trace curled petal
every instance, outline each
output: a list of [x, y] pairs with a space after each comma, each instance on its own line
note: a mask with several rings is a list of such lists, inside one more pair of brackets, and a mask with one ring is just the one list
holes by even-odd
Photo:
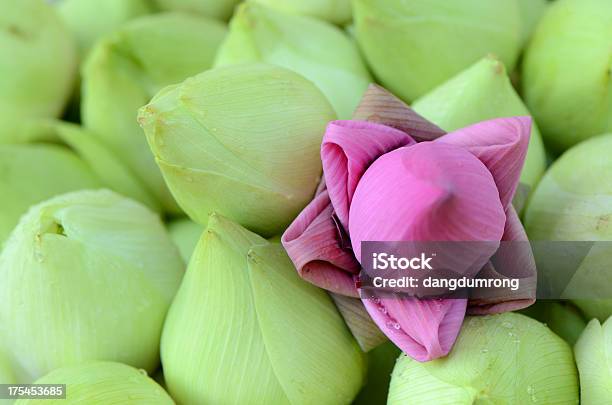
[[454, 131], [435, 141], [442, 143], [460, 146], [466, 149], [480, 159], [491, 172], [499, 190], [500, 198], [505, 210], [509, 206], [515, 193], [528, 148], [531, 128], [531, 117], [526, 116], [522, 117], [501, 118], [485, 121]]
[[322, 191], [301, 213], [293, 222], [282, 236], [281, 241], [288, 254], [302, 278], [324, 289], [340, 294], [357, 297], [358, 296], [353, 277], [358, 273], [360, 268], [354, 257], [352, 252], [342, 249], [335, 223], [332, 219], [333, 209], [327, 191]]
[[451, 349], [460, 330], [464, 317], [467, 303], [466, 299], [421, 300], [410, 298], [383, 298], [379, 299], [363, 299], [364, 304], [369, 314], [382, 331], [404, 352], [414, 359], [423, 362], [445, 356]]
[[354, 114], [352, 119], [367, 121], [386, 125], [400, 130], [408, 134], [418, 142], [433, 140], [440, 137], [446, 133], [446, 132], [418, 114], [400, 99], [379, 85], [374, 84], [370, 84]]
[[328, 126], [324, 136], [321, 151], [325, 180], [333, 207], [342, 225], [347, 229], [348, 223], [349, 209], [354, 191], [361, 177], [370, 164], [379, 157], [388, 152], [403, 146], [411, 145], [416, 142], [402, 131], [384, 125], [361, 121], [332, 121]]
[[[501, 247], [477, 276], [477, 278], [494, 279], [519, 278], [520, 288], [516, 291], [496, 289], [484, 289], [480, 291], [472, 290], [472, 297], [468, 305], [468, 314], [481, 315], [505, 312], [518, 310], [529, 306], [535, 302], [537, 282], [537, 276], [535, 260], [526, 233], [514, 207], [511, 205], [507, 211], [507, 220], [502, 238], [502, 243]], [[518, 242], [505, 244], [504, 242]]]

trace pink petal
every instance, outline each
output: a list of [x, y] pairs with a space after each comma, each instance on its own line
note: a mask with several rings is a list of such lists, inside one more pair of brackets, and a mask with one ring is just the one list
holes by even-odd
[[354, 191], [361, 177], [367, 168], [372, 162], [385, 153], [403, 146], [411, 145], [416, 142], [403, 132], [388, 126], [361, 121], [332, 121], [328, 126], [324, 136], [321, 151], [325, 181], [329, 191], [330, 199], [341, 224], [347, 229], [348, 225], [349, 209]]
[[[470, 153], [459, 147], [432, 142], [424, 142], [388, 153], [373, 163], [363, 176], [356, 189], [350, 209], [349, 231], [355, 257], [361, 258], [361, 241], [475, 241], [498, 242], [502, 236], [506, 219], [495, 182], [486, 167]], [[498, 244], [492, 243], [487, 252], [480, 251], [481, 244], [473, 253], [482, 256], [479, 270], [496, 250]]]
[[531, 128], [531, 117], [520, 117], [502, 118], [484, 121], [450, 133], [436, 140], [435, 142], [456, 145], [465, 148], [481, 160], [491, 172], [499, 190], [500, 198], [505, 209], [510, 205], [518, 184], [528, 147]]
[[[511, 204], [507, 212], [507, 220], [502, 241], [507, 242], [518, 242], [513, 244], [503, 244], [499, 251], [493, 256], [490, 263], [484, 267], [477, 277], [490, 279], [519, 278], [520, 282], [520, 287], [516, 292], [492, 290], [472, 291], [472, 295], [478, 297], [469, 300], [468, 313], [482, 315], [518, 310], [529, 306], [535, 302], [537, 282], [537, 275], [535, 261], [528, 242], [528, 238], [521, 222], [513, 206]], [[487, 298], [487, 294], [492, 294], [491, 298]]]
[[345, 295], [357, 297], [358, 293], [355, 286], [354, 277], [360, 270], [359, 264], [355, 259], [352, 252], [342, 249], [338, 235], [337, 229], [332, 219], [333, 211], [327, 190], [323, 190], [300, 214], [282, 235], [281, 242], [302, 278], [320, 287], [330, 291]]
[[416, 360], [422, 362], [432, 360], [447, 355], [451, 349], [460, 330], [464, 318], [467, 300], [461, 299], [431, 300], [419, 300], [412, 298], [383, 298], [379, 299], [363, 299], [364, 304], [371, 317], [386, 335], [404, 352]]

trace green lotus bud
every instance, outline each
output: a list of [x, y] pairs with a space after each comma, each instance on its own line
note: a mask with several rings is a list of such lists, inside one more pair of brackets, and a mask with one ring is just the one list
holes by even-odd
[[381, 404], [386, 403], [391, 374], [396, 361], [401, 352], [398, 347], [388, 340], [387, 342], [370, 351], [367, 355], [368, 363], [368, 367], [366, 383], [353, 403], [353, 405], [362, 405]]
[[155, 93], [167, 85], [181, 81], [210, 67], [217, 47], [226, 33], [225, 26], [217, 21], [176, 13], [147, 16], [131, 21], [119, 30], [99, 42], [92, 50], [83, 71], [82, 96], [83, 125], [97, 134], [99, 140], [128, 166], [157, 198], [166, 210], [174, 212], [178, 210], [160, 174], [136, 120], [138, 108], [148, 102]]
[[234, 8], [241, 0], [153, 0], [162, 10], [171, 11], [182, 11], [190, 13], [198, 13], [205, 16], [223, 20], [227, 20], [233, 12]]
[[597, 319], [591, 320], [577, 342], [574, 349], [578, 369], [580, 378], [580, 391], [581, 403], [585, 405], [592, 405], [608, 403], [612, 397], [612, 322], [610, 317], [602, 326]]
[[256, 2], [288, 13], [313, 17], [339, 25], [343, 25], [350, 22], [352, 18], [351, 0], [312, 0], [308, 1], [298, 0], [255, 0]]
[[9, 0], [3, 2], [0, 17], [0, 89], [0, 140], [7, 140], [25, 118], [56, 117], [61, 113], [70, 95], [76, 71], [76, 47], [68, 31], [53, 8], [43, 0]]
[[548, 4], [548, 0], [517, 0], [521, 16], [522, 26], [522, 44], [526, 43], [530, 38], [540, 19], [547, 9]]
[[0, 145], [0, 191], [3, 197], [0, 201], [0, 244], [6, 239], [22, 215], [33, 205], [57, 195], [82, 189], [93, 189], [105, 186], [142, 202], [154, 209], [159, 209], [156, 201], [117, 158], [102, 146], [91, 133], [76, 125], [55, 121], [45, 121], [22, 126], [23, 131], [18, 137], [37, 143], [22, 145]]
[[193, 251], [203, 231], [203, 226], [188, 219], [180, 219], [172, 222], [168, 225], [168, 229], [170, 237], [178, 248], [181, 255], [185, 263], [189, 263]]
[[151, 13], [151, 9], [147, 0], [62, 0], [58, 5], [58, 10], [68, 27], [76, 39], [81, 55], [85, 55], [98, 39], [120, 27], [124, 23], [134, 18]]
[[6, 243], [0, 257], [0, 341], [4, 342], [20, 382], [31, 381], [56, 368], [94, 359], [119, 361], [151, 371], [157, 367], [160, 334], [165, 315], [182, 277], [184, 264], [158, 217], [142, 205], [107, 190], [76, 192], [58, 196], [33, 207], [24, 215]]
[[[426, 118], [447, 131], [453, 131], [484, 120], [503, 117], [530, 115], [528, 111], [512, 86], [502, 62], [492, 56], [488, 56], [436, 88], [429, 93], [415, 101], [412, 108]], [[533, 188], [544, 172], [546, 162], [546, 158], [541, 136], [535, 123], [532, 127], [530, 143], [520, 181]]]
[[549, 328], [569, 344], [573, 346], [586, 326], [586, 323], [581, 313], [573, 305], [568, 302], [539, 301], [529, 307], [519, 311], [528, 316], [546, 324]]
[[300, 279], [281, 245], [269, 241], [214, 213], [195, 250], [183, 282], [171, 307], [164, 327], [161, 352], [165, 376], [169, 391], [178, 403], [192, 404], [207, 403], [302, 404], [349, 404], [358, 392], [363, 379], [364, 357], [326, 292]]
[[38, 380], [36, 384], [66, 384], [66, 399], [26, 399], [18, 400], [15, 405], [73, 405], [80, 404], [95, 405], [118, 404], [145, 405], [173, 405], [174, 403], [170, 397], [155, 381], [148, 377], [144, 370], [139, 370], [123, 364], [111, 362], [90, 362], [66, 367], [55, 370]]
[[[609, 157], [612, 153], [612, 134], [607, 134], [584, 141], [565, 152], [547, 171], [532, 196], [525, 214], [525, 225], [529, 238], [533, 240], [570, 241], [612, 241], [612, 161]], [[599, 298], [603, 300], [576, 300], [575, 303], [589, 318], [596, 317], [603, 321], [612, 315], [612, 289], [609, 284], [610, 270], [609, 265], [612, 261], [612, 251], [606, 243], [587, 255], [565, 290], [574, 293], [570, 298]]]
[[568, 344], [540, 323], [528, 317], [513, 313], [467, 318], [452, 351], [447, 357], [424, 363], [418, 362], [402, 354], [394, 367], [387, 404], [435, 404], [440, 405], [481, 404], [526, 404], [531, 403], [554, 404], [578, 404], [578, 379], [571, 350]]
[[179, 204], [194, 221], [205, 225], [210, 212], [217, 211], [246, 227], [265, 236], [279, 234], [312, 198], [321, 174], [320, 144], [327, 123], [335, 117], [333, 110], [321, 92], [312, 83], [296, 73], [277, 66], [261, 64], [246, 64], [213, 69], [164, 90], [154, 97], [150, 104], [142, 108], [138, 118], [145, 131], [149, 144], [168, 185]]
[[[255, 3], [243, 3], [238, 9], [231, 21], [229, 34], [220, 49], [214, 66], [221, 66], [253, 62], [263, 62], [278, 65], [297, 72], [317, 85], [333, 106], [340, 118], [350, 119], [368, 85], [372, 80], [361, 60], [357, 47], [346, 34], [338, 28], [324, 22], [308, 17], [289, 15]], [[306, 31], [308, 36], [303, 36]]]
[[442, 0], [353, 0], [353, 8], [357, 40], [373, 72], [384, 86], [405, 101], [414, 100], [455, 75], [489, 53], [495, 53], [511, 72], [518, 55], [521, 38], [521, 24], [519, 8], [515, 0], [501, 0], [492, 2], [488, 0], [464, 0], [459, 2]]
[[609, 0], [561, 0], [553, 2], [541, 20], [526, 51], [523, 66], [523, 91], [527, 105], [533, 113], [544, 134], [546, 143], [558, 151], [562, 151], [586, 138], [612, 130], [612, 90], [610, 86], [611, 69], [610, 62], [611, 58], [610, 43], [612, 36], [612, 10]]

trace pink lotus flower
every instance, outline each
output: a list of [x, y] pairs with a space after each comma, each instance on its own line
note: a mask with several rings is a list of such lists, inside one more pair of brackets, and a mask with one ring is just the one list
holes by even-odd
[[[393, 126], [364, 121], [334, 121], [329, 124], [320, 148], [325, 179], [313, 200], [294, 221], [282, 236], [282, 242], [302, 278], [331, 292], [359, 298], [356, 279], [361, 267], [359, 261], [362, 241], [500, 241], [528, 240], [511, 202], [516, 189], [528, 146], [531, 123], [530, 117], [501, 118], [479, 123], [448, 134], [418, 116], [406, 106], [401, 112], [395, 111], [385, 120]], [[483, 314], [519, 309], [531, 304], [533, 300], [508, 298], [500, 301], [498, 297], [494, 300], [469, 301], [465, 299], [420, 300], [415, 298], [399, 298], [363, 299], [363, 304], [375, 323], [403, 351], [418, 361], [427, 361], [449, 354], [466, 313]], [[482, 271], [494, 275], [497, 270], [484, 260]]]

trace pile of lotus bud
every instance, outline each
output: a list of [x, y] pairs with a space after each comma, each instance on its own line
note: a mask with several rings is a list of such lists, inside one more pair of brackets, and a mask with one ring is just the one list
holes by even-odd
[[[331, 404], [612, 404], [612, 1], [601, 0], [0, 0], [0, 400], [0, 404]], [[468, 280], [517, 280], [524, 288], [517, 294], [493, 295], [482, 288], [428, 296], [405, 289], [372, 295], [368, 275], [369, 243], [479, 245], [445, 257], [445, 270]], [[29, 387], [64, 386], [58, 398], [37, 397]], [[527, 246], [526, 254], [503, 254], [504, 246]]]

